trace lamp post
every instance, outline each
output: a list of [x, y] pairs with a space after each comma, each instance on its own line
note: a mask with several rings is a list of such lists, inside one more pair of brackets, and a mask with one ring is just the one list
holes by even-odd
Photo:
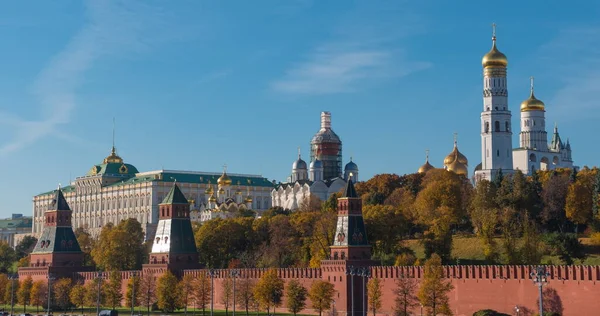
[[333, 304], [332, 311], [332, 316], [336, 316], [337, 313], [336, 308], [336, 302], [337, 301], [333, 300], [330, 302]]
[[363, 316], [367, 315], [366, 301], [365, 288], [366, 288], [365, 284], [365, 280], [371, 277], [371, 272], [369, 268], [370, 267], [363, 267], [359, 270], [358, 275], [362, 277], [362, 296], [363, 312]]
[[217, 274], [217, 271], [213, 270], [215, 269], [210, 269], [208, 272], [209, 275], [211, 279], [211, 298], [210, 315], [213, 316], [214, 314], [214, 278]]
[[549, 275], [544, 266], [537, 266], [530, 274], [531, 277], [534, 283], [538, 286], [539, 290], [539, 312], [540, 316], [543, 316], [543, 286], [547, 284], [548, 282], [547, 278]]
[[423, 316], [423, 305], [421, 302], [420, 307], [420, 316]]
[[133, 271], [131, 274], [132, 280], [132, 288], [131, 307], [131, 315], [133, 316], [134, 314], [135, 298], [135, 286], [136, 278], [138, 274], [137, 271]]
[[11, 275], [8, 277], [10, 281], [11, 279], [11, 315], [14, 315], [14, 283], [17, 279], [18, 281], [18, 275]]
[[236, 269], [234, 269], [230, 271], [230, 275], [233, 279], [233, 316], [235, 316], [236, 308], [236, 276], [237, 278], [240, 274], [240, 271]]
[[47, 315], [50, 315], [51, 305], [51, 297], [52, 293], [51, 282], [55, 280], [55, 277], [51, 274], [49, 273], [47, 277], [48, 281], [48, 285], [47, 304]]
[[96, 316], [100, 314], [100, 306], [101, 290], [102, 272], [98, 272], [97, 275], [98, 290], [97, 295], [97, 304], [96, 308], [97, 312]]
[[519, 316], [520, 310], [518, 306], [515, 306], [514, 308], [516, 315], [517, 316]]
[[354, 277], [357, 273], [356, 268], [352, 266], [348, 266], [347, 270], [346, 271], [346, 275], [350, 275], [351, 279], [351, 316], [354, 316], [354, 309], [355, 311], [354, 304], [354, 281], [353, 283]]

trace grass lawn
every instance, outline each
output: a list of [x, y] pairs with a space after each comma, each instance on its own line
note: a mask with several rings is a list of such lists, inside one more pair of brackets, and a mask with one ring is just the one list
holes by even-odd
[[[51, 312], [55, 315], [82, 315], [81, 307], [67, 311], [59, 310], [54, 310]], [[40, 307], [38, 313], [38, 308], [36, 307], [27, 306], [26, 312], [35, 315], [46, 315], [46, 310]], [[185, 311], [182, 309], [168, 314], [161, 311], [151, 311], [151, 315], [185, 315]], [[83, 314], [89, 316], [96, 315], [96, 307], [84, 307]], [[131, 308], [121, 307], [117, 308], [119, 315], [131, 315]], [[195, 315], [200, 316], [202, 315], [202, 309], [196, 309], [196, 310], [188, 308], [187, 315], [191, 316]], [[276, 315], [291, 315], [284, 307], [280, 307], [276, 309]], [[23, 313], [23, 305], [14, 305], [14, 314], [19, 315]], [[136, 314], [147, 315], [147, 310], [140, 307], [136, 307], [134, 313]], [[236, 308], [236, 316], [245, 316], [246, 314], [245, 309]], [[258, 313], [255, 311], [249, 310], [249, 316], [266, 315], [266, 312], [262, 311]], [[214, 310], [214, 316], [226, 316], [225, 310]], [[11, 309], [10, 304], [6, 305], [0, 305], [0, 310], [4, 310], [10, 313]], [[210, 308], [205, 309], [205, 316], [210, 316]], [[232, 309], [229, 309], [228, 314], [229, 316], [233, 316]], [[101, 307], [100, 310], [106, 310], [111, 308]], [[304, 316], [301, 314], [296, 314], [299, 316]]]
[[[475, 237], [454, 237], [453, 240], [452, 257], [459, 260], [461, 264], [485, 264], [485, 257], [483, 253], [482, 244], [479, 238]], [[600, 265], [600, 247], [591, 245], [589, 238], [580, 238], [580, 240], [584, 246], [588, 255], [586, 259], [581, 263], [577, 262], [578, 264], [591, 265]], [[425, 259], [424, 249], [419, 240], [406, 240], [402, 244], [414, 251], [418, 259]], [[547, 255], [542, 257], [542, 262], [552, 264], [562, 264], [560, 260], [557, 256], [551, 256]], [[496, 241], [498, 245], [501, 243], [501, 239], [497, 238]]]

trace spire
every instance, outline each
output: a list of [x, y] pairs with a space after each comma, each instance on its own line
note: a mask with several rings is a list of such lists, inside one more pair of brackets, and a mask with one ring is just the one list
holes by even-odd
[[495, 46], [496, 38], [496, 24], [494, 23], [492, 23], [492, 34], [493, 32], [492, 36], [493, 34], [492, 39]]
[[458, 133], [456, 132], [454, 132], [454, 148], [457, 148], [457, 139]]
[[112, 138], [112, 149], [111, 154], [116, 155], [115, 142], [115, 119], [113, 116], [113, 121]]
[[353, 184], [352, 178], [353, 174], [351, 172], [347, 182], [347, 185], [344, 191], [343, 198], [356, 198], [358, 197], [357, 193]]
[[48, 211], [69, 211], [71, 210], [62, 192], [62, 190], [59, 184], [54, 197], [49, 206]]
[[425, 153], [426, 151], [426, 163], [429, 162], [429, 151], [431, 150], [427, 149], [426, 149]]
[[557, 124], [555, 121], [554, 128], [554, 133], [557, 134], [558, 133], [558, 129]]
[[298, 151], [298, 159], [301, 159], [301, 150], [300, 146], [297, 147]]
[[530, 98], [534, 98], [534, 78], [532, 75], [530, 78]]
[[175, 180], [171, 189], [167, 195], [165, 197], [161, 204], [188, 204], [188, 201], [177, 185]]
[[321, 129], [330, 129], [331, 127], [331, 113], [327, 111], [325, 111], [321, 113]]

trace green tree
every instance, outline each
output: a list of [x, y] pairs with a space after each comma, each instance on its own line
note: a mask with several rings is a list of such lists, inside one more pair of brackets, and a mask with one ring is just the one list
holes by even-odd
[[269, 313], [273, 307], [273, 314], [276, 307], [280, 305], [282, 300], [284, 288], [284, 283], [282, 279], [277, 276], [277, 271], [273, 269], [270, 269], [262, 275], [254, 289], [254, 296], [258, 301], [263, 308], [267, 310], [267, 313]]
[[452, 315], [449, 305], [449, 299], [448, 294], [453, 289], [453, 285], [449, 281], [444, 280], [442, 262], [440, 257], [435, 254], [425, 262], [424, 269], [424, 273], [418, 293], [419, 302], [427, 309], [429, 315], [433, 315], [435, 316], [440, 314], [447, 315]]
[[543, 254], [541, 244], [542, 243], [540, 233], [539, 235], [538, 229], [534, 221], [529, 219], [528, 213], [525, 213], [521, 221], [522, 223], [522, 246], [520, 250], [521, 256], [521, 264], [531, 265], [535, 265], [540, 263]]
[[15, 304], [17, 303], [16, 299], [17, 299], [16, 295], [18, 292], [20, 284], [17, 280], [9, 280], [9, 282], [7, 282], [6, 287], [4, 294], [4, 300], [7, 304], [11, 304], [14, 294]]
[[86, 291], [85, 287], [81, 284], [75, 284], [77, 285], [73, 286], [69, 294], [70, 302], [76, 307], [74, 308], [81, 307], [81, 312], [83, 315], [83, 310], [86, 300]]
[[61, 278], [52, 284], [52, 290], [55, 304], [62, 308], [62, 310], [66, 311], [70, 304], [70, 293], [72, 285], [72, 280], [68, 278]]
[[596, 173], [596, 177], [595, 177], [593, 193], [592, 199], [593, 201], [592, 210], [595, 228], [596, 228], [596, 232], [600, 230], [600, 225], [597, 223], [600, 223], [600, 171], [597, 169], [595, 169]]
[[126, 306], [130, 307], [131, 306], [141, 306], [140, 297], [140, 291], [141, 293], [140, 284], [141, 284], [139, 275], [134, 275], [128, 278], [125, 297]]
[[195, 235], [195, 241], [200, 257], [200, 262], [205, 263], [208, 267], [215, 268], [226, 268], [229, 262], [237, 257], [246, 250], [253, 248], [255, 244], [253, 242], [257, 241], [253, 234], [252, 225], [253, 219], [249, 218], [234, 218], [232, 219], [216, 219], [204, 222], [203, 224]]
[[28, 277], [21, 281], [20, 284], [18, 292], [17, 290], [17, 295], [18, 303], [22, 305], [23, 305], [23, 310], [24, 314], [26, 312], [26, 308], [29, 304], [31, 300], [31, 292], [33, 284], [33, 281], [30, 275]]
[[13, 272], [12, 266], [13, 264], [17, 259], [16, 253], [8, 243], [4, 241], [0, 241], [0, 273], [6, 273]]
[[187, 313], [187, 309], [191, 298], [193, 301], [194, 281], [194, 276], [189, 274], [185, 274], [181, 280], [178, 285], [179, 287], [179, 293], [181, 293], [180, 302], [180, 306], [183, 306], [185, 310], [186, 315]]
[[26, 236], [19, 242], [15, 248], [17, 258], [19, 259], [25, 257], [26, 257], [31, 253], [37, 242], [37, 238], [27, 235], [29, 236]]
[[306, 305], [307, 291], [300, 283], [299, 281], [295, 280], [291, 280], [288, 284], [286, 289], [287, 305], [288, 310], [295, 316], [296, 314], [304, 309]]
[[497, 260], [497, 254], [495, 251], [495, 243], [494, 238], [499, 219], [499, 207], [495, 200], [496, 196], [496, 189], [494, 184], [486, 180], [481, 180], [476, 185], [470, 207], [469, 212], [473, 226], [478, 236], [482, 241], [484, 253], [488, 262], [492, 263]]
[[200, 272], [197, 277], [194, 281], [194, 286], [193, 297], [196, 305], [202, 309], [202, 315], [205, 316], [205, 310], [210, 301], [211, 297], [211, 283], [209, 278], [206, 272]]
[[502, 241], [502, 263], [512, 265], [520, 264], [521, 260], [517, 243], [520, 237], [521, 229], [520, 219], [515, 210], [511, 208], [504, 208], [500, 214], [500, 221]]
[[541, 215], [544, 228], [550, 231], [556, 231], [565, 232], [567, 221], [565, 209], [569, 183], [569, 178], [568, 174], [560, 174], [554, 171], [550, 177], [543, 186], [542, 197], [544, 207]]
[[550, 233], [545, 236], [546, 243], [551, 249], [553, 255], [558, 255], [565, 265], [570, 265], [574, 264], [574, 259], [584, 260], [586, 256], [583, 245], [581, 243], [578, 239], [576, 234], [566, 233], [559, 233]]
[[158, 303], [158, 307], [165, 312], [169, 313], [175, 311], [179, 306], [179, 299], [180, 295], [178, 287], [178, 280], [171, 272], [167, 271], [166, 273], [159, 277], [157, 282], [156, 291]]
[[47, 296], [47, 286], [46, 282], [45, 282], [41, 280], [34, 282], [31, 291], [31, 304], [32, 306], [36, 306], [36, 313], [39, 314], [39, 307], [44, 305], [45, 303], [45, 299]]
[[123, 295], [121, 290], [122, 286], [122, 282], [121, 273], [118, 271], [113, 271], [109, 273], [109, 278], [108, 282], [103, 283], [102, 287], [107, 304], [113, 309], [117, 307], [121, 306], [121, 302], [123, 298]]
[[331, 302], [335, 293], [334, 285], [329, 282], [321, 280], [315, 280], [312, 284], [308, 294], [312, 304], [312, 307], [319, 312], [319, 316], [321, 316], [323, 311], [331, 308]]
[[367, 285], [368, 301], [368, 307], [372, 312], [374, 316], [376, 316], [377, 310], [381, 309], [382, 303], [382, 295], [383, 295], [381, 287], [382, 287], [381, 281], [377, 278], [370, 278]]

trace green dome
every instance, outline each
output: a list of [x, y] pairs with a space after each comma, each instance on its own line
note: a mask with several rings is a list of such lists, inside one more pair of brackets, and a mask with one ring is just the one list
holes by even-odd
[[123, 175], [135, 176], [134, 175], [139, 172], [136, 167], [130, 164], [124, 163], [105, 163], [101, 164], [95, 165], [88, 171], [89, 172], [85, 175], [90, 176], [96, 175], [100, 174]]

